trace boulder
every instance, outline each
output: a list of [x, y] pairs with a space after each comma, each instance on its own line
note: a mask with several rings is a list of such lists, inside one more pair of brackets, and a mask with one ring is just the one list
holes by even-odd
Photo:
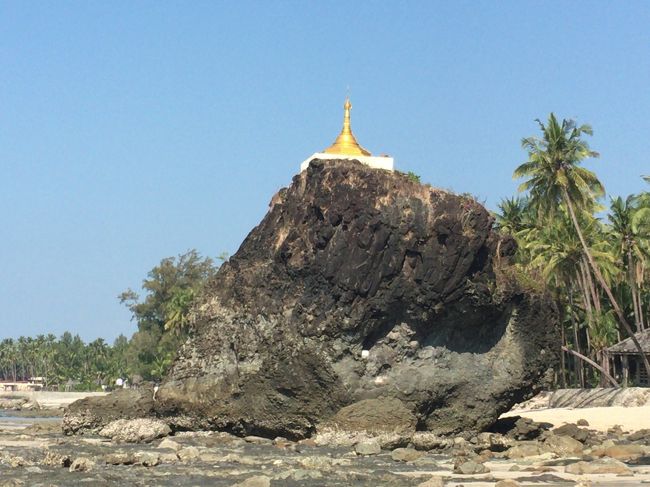
[[648, 444], [650, 443], [650, 429], [642, 429], [632, 433], [628, 436], [628, 440], [631, 441], [639, 441]]
[[138, 389], [119, 389], [106, 396], [91, 396], [75, 401], [65, 409], [62, 424], [64, 434], [71, 434], [89, 432], [97, 432], [113, 420], [143, 418], [153, 415], [153, 388], [140, 388]]
[[412, 411], [405, 406], [403, 402], [395, 398], [380, 398], [363, 400], [342, 408], [331, 420], [332, 427], [347, 431], [363, 431], [371, 433], [391, 432], [408, 434], [415, 432], [416, 418]]
[[630, 475], [634, 472], [629, 467], [619, 460], [608, 458], [603, 458], [591, 462], [581, 461], [567, 465], [564, 472], [578, 475], [587, 474], [613, 474]]
[[484, 464], [476, 462], [472, 460], [468, 460], [466, 461], [462, 461], [455, 465], [453, 471], [455, 473], [467, 475], [481, 474], [490, 472], [489, 468], [484, 465]]
[[430, 450], [444, 449], [448, 447], [452, 444], [452, 440], [440, 436], [429, 432], [415, 432], [411, 438], [411, 442], [416, 449], [429, 451]]
[[199, 460], [200, 456], [200, 452], [197, 447], [192, 446], [188, 446], [181, 449], [177, 451], [177, 455], [180, 460], [185, 463], [193, 462]]
[[147, 467], [151, 467], [159, 465], [161, 461], [159, 453], [146, 451], [142, 451], [135, 454], [135, 459], [137, 463], [143, 466]]
[[351, 419], [342, 408], [369, 400], [379, 400], [386, 404], [400, 404], [397, 427], [415, 423], [417, 429], [447, 435], [484, 430], [514, 404], [526, 399], [542, 387], [557, 359], [557, 312], [542, 286], [521, 280], [511, 262], [515, 249], [514, 240], [493, 230], [493, 216], [476, 200], [416, 183], [400, 173], [373, 169], [353, 161], [313, 161], [307, 170], [294, 177], [291, 186], [277, 193], [266, 216], [248, 235], [235, 255], [222, 265], [191, 314], [192, 335], [178, 353], [169, 375], [156, 393], [155, 415], [166, 419], [174, 430], [218, 429], [244, 435], [298, 439], [312, 434], [316, 427], [337, 417]]
[[103, 457], [104, 462], [109, 465], [131, 465], [136, 463], [136, 458], [132, 453], [122, 452], [117, 452], [108, 454]]
[[551, 435], [544, 440], [543, 447], [543, 451], [555, 454], [560, 457], [565, 456], [580, 455], [582, 452], [584, 447], [582, 443], [568, 436]]
[[539, 444], [535, 442], [523, 442], [513, 446], [505, 452], [505, 456], [510, 459], [517, 459], [540, 455], [542, 452]]
[[376, 439], [367, 439], [359, 442], [354, 446], [355, 452], [359, 455], [375, 455], [381, 453], [381, 447], [379, 443]]
[[584, 428], [580, 428], [577, 424], [569, 423], [552, 430], [555, 435], [563, 436], [567, 436], [572, 438], [584, 444], [590, 435], [590, 431]]
[[412, 462], [420, 458], [425, 454], [421, 451], [410, 448], [397, 448], [391, 452], [391, 457], [394, 461], [405, 462]]
[[626, 462], [629, 461], [634, 460], [646, 455], [646, 448], [637, 444], [620, 444], [608, 447], [604, 451], [605, 456]]
[[247, 479], [241, 482], [234, 484], [233, 487], [271, 487], [271, 480], [268, 476], [261, 475], [258, 476], [254, 476]]
[[108, 424], [97, 433], [101, 436], [112, 439], [112, 441], [124, 443], [146, 443], [170, 434], [171, 430], [167, 424], [161, 420], [141, 418], [143, 419], [122, 419], [116, 420]]
[[169, 438], [164, 438], [157, 446], [158, 449], [171, 449], [175, 451], [179, 451], [183, 446], [179, 443]]
[[445, 483], [443, 477], [438, 476], [434, 476], [429, 479], [425, 481], [418, 484], [417, 487], [444, 487]]
[[92, 470], [96, 464], [94, 460], [90, 458], [86, 457], [78, 457], [72, 462], [69, 468], [69, 472], [84, 472]]

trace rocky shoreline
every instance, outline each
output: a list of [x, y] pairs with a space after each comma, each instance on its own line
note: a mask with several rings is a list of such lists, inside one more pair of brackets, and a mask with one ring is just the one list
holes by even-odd
[[495, 425], [494, 431], [469, 436], [441, 437], [428, 432], [367, 434], [336, 429], [324, 430], [308, 439], [294, 442], [283, 438], [268, 439], [255, 436], [239, 437], [223, 432], [171, 432], [165, 424], [155, 419], [116, 420], [95, 433], [68, 436], [62, 435], [60, 419], [39, 421], [21, 430], [0, 430], [0, 486], [138, 485], [183, 486], [203, 485], [251, 487], [274, 486], [403, 486], [410, 487], [461, 486], [489, 486], [508, 487], [537, 485], [554, 486], [620, 486], [650, 483], [650, 430], [627, 432], [615, 427], [604, 433], [591, 429], [586, 420], [556, 428], [524, 418], [506, 418]]

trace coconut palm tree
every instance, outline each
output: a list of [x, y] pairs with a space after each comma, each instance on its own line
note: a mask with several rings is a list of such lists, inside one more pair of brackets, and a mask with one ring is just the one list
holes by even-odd
[[532, 226], [533, 222], [531, 217], [530, 206], [526, 197], [516, 196], [515, 197], [502, 199], [498, 206], [500, 213], [496, 213], [496, 225], [499, 230], [514, 235], [520, 231]]
[[637, 330], [644, 330], [644, 319], [641, 300], [641, 286], [643, 282], [645, 264], [650, 256], [649, 251], [646, 244], [650, 235], [650, 208], [639, 206], [639, 197], [632, 195], [623, 200], [620, 196], [612, 200], [608, 217], [610, 224], [610, 236], [617, 254], [624, 266], [626, 273], [627, 283], [630, 289], [634, 318]]
[[598, 152], [592, 151], [582, 135], [593, 135], [590, 125], [577, 126], [574, 121], [564, 119], [560, 124], [552, 112], [546, 124], [537, 119], [542, 132], [542, 138], [530, 137], [522, 139], [522, 147], [528, 151], [528, 160], [519, 166], [513, 174], [513, 178], [527, 178], [519, 187], [519, 191], [528, 191], [531, 203], [536, 208], [540, 217], [552, 218], [563, 203], [566, 207], [592, 272], [608, 298], [620, 323], [631, 338], [640, 354], [646, 369], [650, 375], [650, 364], [641, 346], [596, 262], [586, 241], [579, 223], [577, 214], [585, 209], [592, 210], [598, 198], [604, 196], [604, 187], [593, 172], [580, 166], [581, 162], [587, 158], [598, 157]]

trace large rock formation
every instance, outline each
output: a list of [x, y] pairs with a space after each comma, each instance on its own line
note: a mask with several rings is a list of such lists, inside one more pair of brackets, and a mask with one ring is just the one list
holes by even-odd
[[298, 437], [310, 434], [316, 426], [336, 420], [338, 411], [347, 406], [345, 427], [353, 427], [348, 418], [363, 417], [363, 405], [372, 404], [373, 414], [380, 415], [382, 401], [386, 402], [387, 420], [383, 428], [392, 429], [391, 418], [402, 417], [401, 423], [443, 434], [482, 430], [494, 422], [499, 414], [536, 391], [556, 357], [556, 312], [547, 297], [518, 283], [508, 261], [514, 250], [513, 241], [492, 231], [492, 216], [475, 200], [425, 186], [396, 173], [370, 169], [355, 162], [315, 162], [274, 198], [269, 213], [245, 240], [236, 254], [221, 268], [196, 311], [193, 336], [180, 352], [169, 376], [156, 394], [155, 411], [176, 429], [224, 429], [241, 433]]

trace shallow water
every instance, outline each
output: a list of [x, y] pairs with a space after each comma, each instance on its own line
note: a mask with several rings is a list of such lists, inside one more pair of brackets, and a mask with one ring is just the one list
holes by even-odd
[[33, 416], [35, 417], [21, 415], [20, 411], [6, 410], [0, 410], [0, 429], [21, 429], [36, 423], [46, 421], [53, 421], [60, 420], [60, 417], [45, 417]]

